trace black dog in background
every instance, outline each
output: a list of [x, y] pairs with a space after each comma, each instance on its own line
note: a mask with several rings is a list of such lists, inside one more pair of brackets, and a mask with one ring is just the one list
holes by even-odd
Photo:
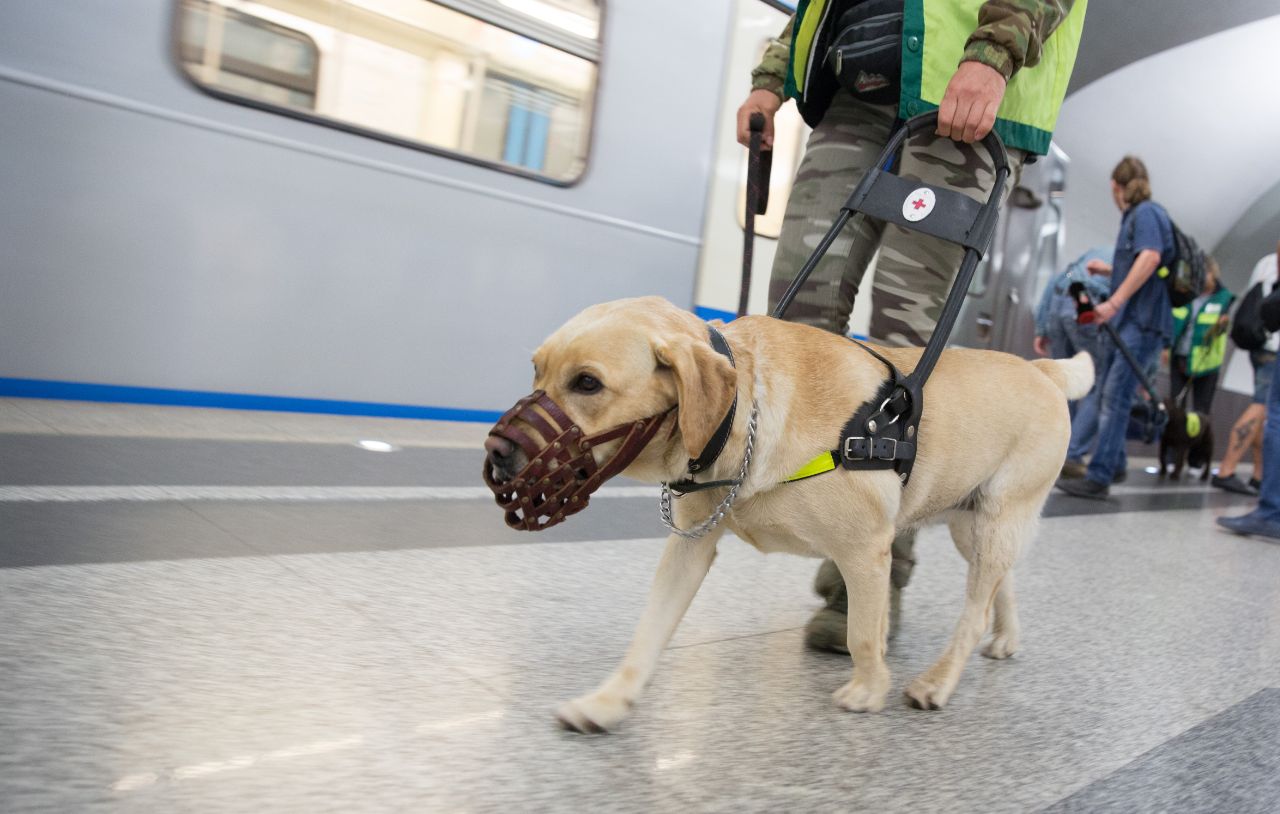
[[1188, 414], [1180, 404], [1165, 402], [1170, 419], [1161, 438], [1159, 453], [1159, 478], [1164, 479], [1167, 473], [1174, 480], [1180, 479], [1184, 464], [1191, 468], [1204, 468], [1199, 480], [1206, 481], [1210, 478], [1210, 464], [1213, 454], [1213, 437], [1208, 415], [1194, 412]]

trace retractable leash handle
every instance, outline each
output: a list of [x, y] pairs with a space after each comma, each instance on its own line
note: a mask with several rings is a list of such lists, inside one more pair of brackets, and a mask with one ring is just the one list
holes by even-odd
[[749, 118], [749, 144], [747, 186], [744, 221], [743, 267], [737, 316], [746, 316], [752, 276], [755, 229], [755, 215], [764, 213], [767, 208], [769, 181], [771, 166], [771, 152], [762, 150], [762, 138], [766, 122], [763, 113], [752, 113]]
[[903, 377], [887, 359], [863, 346], [889, 368], [890, 378], [873, 402], [861, 407], [843, 428], [840, 448], [833, 452], [847, 469], [896, 469], [905, 486], [914, 463], [917, 427], [923, 412], [923, 387], [947, 342], [979, 263], [990, 246], [1010, 169], [1004, 144], [993, 129], [981, 142], [991, 159], [996, 177], [985, 203], [953, 190], [902, 178], [886, 169], [910, 137], [936, 131], [938, 114], [933, 110], [904, 122], [891, 136], [872, 169], [864, 175], [833, 224], [781, 298], [772, 315], [781, 319], [808, 277], [854, 213], [862, 214], [965, 247], [965, 254], [933, 332], [913, 372]]

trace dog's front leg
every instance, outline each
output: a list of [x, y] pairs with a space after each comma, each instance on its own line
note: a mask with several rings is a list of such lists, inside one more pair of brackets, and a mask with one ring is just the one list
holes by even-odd
[[715, 556], [717, 542], [723, 532], [718, 528], [699, 540], [688, 540], [674, 535], [670, 536], [656, 574], [647, 605], [623, 661], [595, 692], [563, 704], [557, 711], [557, 719], [565, 728], [584, 733], [596, 733], [610, 730], [625, 718], [655, 669], [657, 661], [700, 586]]
[[847, 644], [853, 663], [852, 679], [833, 694], [837, 704], [849, 711], [878, 711], [883, 708], [890, 683], [890, 673], [884, 661], [888, 628], [889, 594], [892, 544], [894, 531], [891, 525], [886, 524], [869, 539], [859, 541], [847, 551], [842, 551], [833, 557], [845, 581], [848, 597], [848, 621]]

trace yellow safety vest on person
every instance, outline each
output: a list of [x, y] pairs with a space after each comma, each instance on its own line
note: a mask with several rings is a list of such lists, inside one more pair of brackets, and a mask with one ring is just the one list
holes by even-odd
[[[986, 0], [904, 0], [899, 116], [905, 119], [937, 108], [964, 53], [967, 39], [978, 27], [978, 14]], [[1038, 63], [1020, 68], [1009, 80], [994, 128], [1009, 147], [1046, 155], [1075, 61], [1084, 22], [1087, 0], [1077, 0], [1061, 23], [1042, 44]], [[835, 0], [801, 0], [794, 20], [786, 94], [804, 103], [807, 83], [816, 82], [813, 72], [821, 69], [826, 55], [820, 52], [826, 28], [833, 23]]]
[[1207, 338], [1210, 332], [1227, 312], [1233, 299], [1231, 292], [1224, 288], [1218, 288], [1205, 304], [1196, 317], [1194, 326], [1189, 326], [1189, 305], [1172, 309], [1175, 324], [1173, 347], [1177, 348], [1184, 330], [1192, 329], [1191, 351], [1188, 357], [1188, 369], [1183, 372], [1192, 377], [1208, 374], [1220, 368], [1225, 358], [1228, 331], [1222, 331], [1211, 339]]
[[[977, 26], [982, 0], [906, 0], [903, 37], [903, 71], [900, 108], [901, 115], [909, 117], [937, 108], [964, 52], [966, 38]], [[1035, 66], [1022, 68], [1010, 80], [998, 112], [995, 129], [1007, 145], [1043, 155], [1047, 153], [1073, 68], [1083, 27], [1087, 0], [1079, 0], [1059, 26], [1043, 44], [1041, 58]]]

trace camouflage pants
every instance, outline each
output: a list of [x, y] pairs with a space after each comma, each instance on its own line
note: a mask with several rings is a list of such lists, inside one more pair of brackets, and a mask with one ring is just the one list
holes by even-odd
[[[931, 335], [964, 252], [955, 244], [858, 215], [845, 226], [788, 308], [787, 319], [844, 334], [867, 267], [879, 250], [871, 295], [870, 337], [889, 345], [924, 346]], [[771, 311], [811, 253], [821, 241], [862, 176], [872, 166], [892, 133], [897, 107], [869, 105], [839, 93], [810, 138], [791, 190], [772, 270], [769, 295]], [[910, 140], [904, 148], [898, 175], [948, 188], [985, 200], [995, 175], [985, 148], [928, 135]], [[901, 534], [893, 541], [892, 585], [905, 588], [913, 568], [914, 531]], [[1005, 197], [1015, 184], [1025, 154], [1011, 149], [1008, 155], [1015, 174], [1005, 186]]]

